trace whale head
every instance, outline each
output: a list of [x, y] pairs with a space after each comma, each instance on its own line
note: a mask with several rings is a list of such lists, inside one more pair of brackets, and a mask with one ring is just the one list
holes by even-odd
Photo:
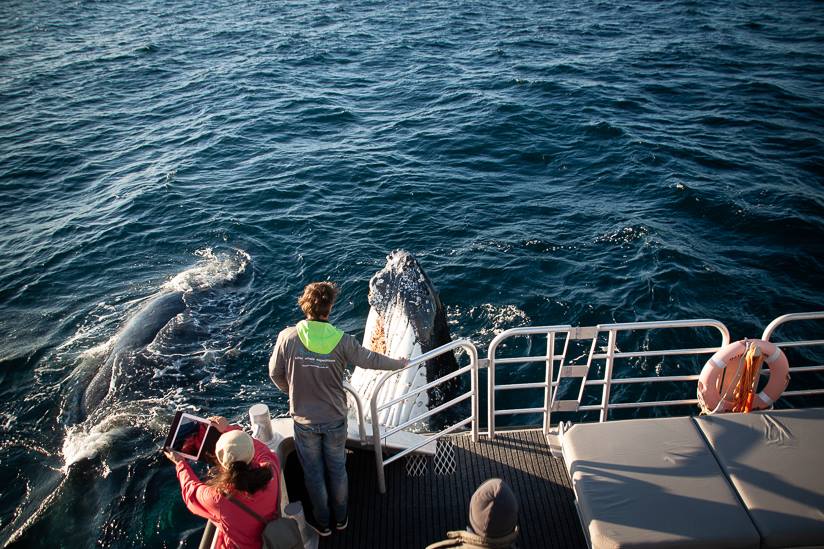
[[376, 332], [386, 332], [386, 326], [395, 323], [401, 316], [414, 330], [416, 340], [420, 343], [422, 348], [427, 347], [431, 344], [437, 316], [442, 312], [442, 307], [438, 294], [429, 278], [423, 271], [417, 260], [408, 251], [396, 250], [388, 255], [385, 267], [370, 278], [368, 302], [382, 321], [383, 329], [379, 328]]
[[[416, 259], [407, 251], [395, 250], [387, 256], [386, 265], [370, 279], [368, 300], [371, 305], [364, 332], [364, 346], [371, 350], [397, 358], [415, 358], [451, 341], [446, 313], [436, 290]], [[379, 396], [379, 403], [398, 396], [403, 392], [415, 389], [457, 370], [458, 366], [454, 353], [447, 351], [405, 370], [385, 385]], [[386, 426], [395, 426], [421, 415], [431, 407], [437, 407], [457, 393], [459, 380], [454, 377], [424, 392], [420, 392], [382, 411], [377, 421]], [[379, 378], [385, 373], [356, 367], [350, 380], [351, 384], [364, 399], [372, 399]]]

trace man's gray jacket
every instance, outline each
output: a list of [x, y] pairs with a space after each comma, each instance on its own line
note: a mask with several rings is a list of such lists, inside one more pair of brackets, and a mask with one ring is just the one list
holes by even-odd
[[303, 424], [321, 424], [343, 419], [347, 416], [346, 396], [343, 387], [343, 377], [347, 364], [369, 369], [392, 370], [402, 368], [406, 362], [393, 359], [366, 349], [352, 336], [344, 333], [327, 322], [305, 320], [280, 332], [269, 362], [269, 375], [277, 387], [289, 395], [290, 414], [296, 422]]

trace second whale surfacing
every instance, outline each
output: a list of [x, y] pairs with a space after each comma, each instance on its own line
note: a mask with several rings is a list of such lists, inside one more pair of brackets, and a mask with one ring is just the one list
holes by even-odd
[[[451, 341], [445, 310], [431, 281], [415, 258], [407, 251], [397, 250], [388, 255], [386, 266], [372, 277], [369, 284], [369, 303], [371, 307], [366, 323], [363, 344], [366, 348], [396, 358], [413, 358], [443, 345]], [[386, 402], [459, 369], [454, 354], [450, 351], [390, 378], [381, 390], [379, 402]], [[436, 387], [394, 405], [380, 413], [379, 424], [392, 427], [413, 419], [448, 400], [459, 384], [458, 379], [454, 378]], [[372, 398], [377, 381], [387, 372], [355, 368], [350, 382], [366, 403]], [[419, 429], [427, 429], [430, 425], [421, 425]], [[366, 416], [370, 416], [367, 403]]]
[[[153, 445], [165, 430], [179, 392], [198, 381], [205, 373], [198, 368], [207, 365], [205, 347], [217, 346], [221, 350], [226, 342], [222, 330], [214, 333], [200, 327], [223, 323], [224, 319], [207, 317], [215, 306], [235, 299], [226, 292], [213, 291], [236, 284], [252, 260], [246, 252], [236, 249], [216, 251], [206, 248], [195, 252], [201, 259], [165, 283], [136, 307], [129, 307], [120, 326], [110, 338], [78, 354], [79, 361], [62, 384], [59, 420], [65, 429], [61, 452], [45, 452], [46, 467], [36, 467], [38, 480], [16, 505], [14, 516], [0, 531], [0, 545], [4, 546], [32, 536], [31, 531], [45, 520], [61, 520], [76, 507], [86, 507], [113, 489], [117, 494], [121, 489], [112, 478], [120, 478], [137, 463], [152, 463], [157, 459]], [[100, 509], [97, 515], [89, 518], [93, 530], [104, 531], [111, 516], [108, 509]], [[96, 335], [104, 326], [92, 325], [91, 329], [78, 331], [77, 339]], [[65, 346], [76, 345], [73, 337]], [[61, 465], [51, 458], [62, 460]]]
[[[157, 293], [145, 299], [107, 342], [85, 352], [81, 361], [68, 380], [64, 403], [63, 418], [69, 430], [67, 444], [75, 445], [77, 436], [92, 435], [107, 430], [109, 425], [124, 407], [131, 408], [129, 414], [139, 413], [139, 407], [149, 414], [154, 408], [153, 402], [162, 396], [156, 392], [165, 390], [160, 369], [168, 368], [173, 361], [166, 354], [176, 355], [176, 340], [187, 321], [174, 319], [190, 316], [191, 307], [211, 298], [213, 290], [235, 282], [245, 271], [250, 259], [246, 253], [241, 251], [214, 253], [209, 249], [199, 254], [204, 258], [194, 266], [181, 272], [160, 287]], [[75, 456], [66, 456], [67, 464], [77, 458], [95, 454], [92, 448], [69, 452]]]
[[118, 332], [112, 340], [109, 354], [96, 371], [83, 391], [77, 395], [78, 417], [73, 418], [77, 421], [83, 421], [93, 410], [97, 408], [110, 392], [114, 386], [115, 377], [119, 368], [125, 367], [125, 362], [130, 359], [130, 355], [144, 348], [153, 342], [162, 329], [186, 307], [181, 290], [171, 292], [163, 292], [149, 300], [139, 310]]

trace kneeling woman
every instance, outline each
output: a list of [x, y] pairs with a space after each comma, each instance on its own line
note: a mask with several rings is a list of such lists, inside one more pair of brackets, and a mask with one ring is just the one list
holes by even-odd
[[251, 437], [237, 426], [230, 426], [224, 417], [212, 417], [211, 422], [223, 433], [217, 442], [215, 452], [218, 464], [210, 473], [211, 478], [205, 482], [200, 481], [186, 460], [173, 452], [166, 452], [166, 456], [175, 464], [184, 502], [191, 512], [216, 524], [218, 530], [214, 548], [260, 549], [264, 523], [253, 515], [250, 510], [266, 522], [278, 517], [280, 496], [279, 490], [280, 466], [277, 456], [267, 446]]

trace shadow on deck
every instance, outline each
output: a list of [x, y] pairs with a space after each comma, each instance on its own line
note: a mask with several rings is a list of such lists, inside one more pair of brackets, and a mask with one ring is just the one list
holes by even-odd
[[570, 481], [562, 462], [552, 456], [540, 430], [498, 432], [494, 441], [482, 439], [475, 444], [467, 434], [447, 438], [435, 458], [402, 459], [386, 467], [387, 494], [378, 494], [373, 453], [363, 451], [353, 452], [348, 459], [350, 516], [348, 529], [321, 541], [321, 548], [422, 548], [445, 537], [446, 531], [463, 529], [467, 526], [469, 501], [475, 489], [486, 479], [496, 477], [504, 479], [519, 497], [520, 548], [581, 548], [586, 546], [576, 513]]

